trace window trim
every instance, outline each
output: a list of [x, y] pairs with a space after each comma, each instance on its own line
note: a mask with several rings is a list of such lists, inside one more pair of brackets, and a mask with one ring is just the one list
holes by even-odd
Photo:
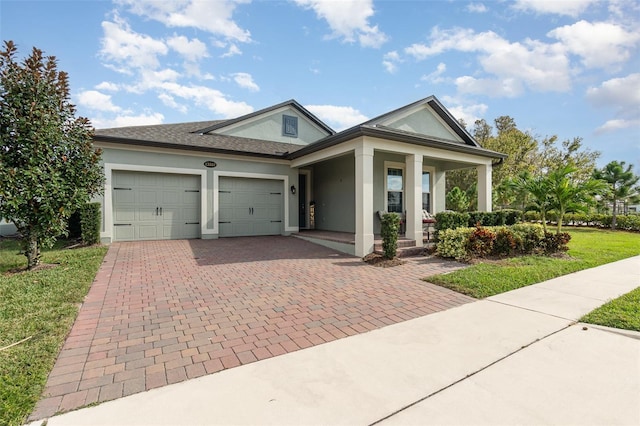
[[[298, 123], [299, 123], [298, 117], [294, 115], [290, 115], [284, 114], [282, 116], [282, 136], [296, 138], [298, 137], [299, 131]], [[291, 133], [287, 133], [286, 128], [287, 130], [287, 121], [292, 119], [292, 123], [296, 123], [293, 127], [295, 128], [295, 134]]]
[[[401, 192], [404, 194], [406, 190], [406, 164], [404, 163], [388, 161], [384, 161], [384, 174], [383, 178], [384, 182], [384, 207], [385, 211], [388, 211], [388, 183], [387, 179], [388, 175], [388, 169], [401, 169], [402, 173], [403, 183]], [[426, 172], [430, 173], [429, 191], [430, 197], [430, 209], [429, 213], [433, 215], [434, 207], [433, 199], [434, 187], [434, 178], [436, 170], [434, 166], [423, 165], [422, 172]], [[402, 212], [406, 211], [406, 200], [403, 194], [402, 201]]]

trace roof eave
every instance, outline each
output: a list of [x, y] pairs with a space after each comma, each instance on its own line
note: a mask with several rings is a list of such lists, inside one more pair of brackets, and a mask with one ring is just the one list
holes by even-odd
[[360, 136], [367, 136], [384, 138], [399, 142], [442, 149], [492, 158], [501, 159], [508, 158], [505, 154], [481, 148], [477, 146], [463, 145], [453, 142], [442, 141], [411, 134], [396, 132], [385, 129], [376, 128], [365, 126], [357, 126], [335, 135], [305, 147], [288, 155], [288, 159], [295, 159], [327, 148], [347, 141]]
[[185, 145], [165, 142], [161, 142], [106, 136], [95, 135], [92, 139], [96, 142], [115, 143], [115, 144], [162, 148], [180, 150], [214, 153], [219, 154], [238, 155], [243, 156], [264, 158], [277, 159], [287, 159], [288, 153], [278, 154], [272, 154], [253, 152], [231, 150], [212, 147], [206, 147], [190, 145]]

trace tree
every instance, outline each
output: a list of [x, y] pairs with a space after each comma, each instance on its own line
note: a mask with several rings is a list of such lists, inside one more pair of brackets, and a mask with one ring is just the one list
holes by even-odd
[[446, 194], [446, 200], [447, 208], [454, 211], [459, 212], [464, 212], [468, 211], [470, 204], [466, 193], [459, 188], [455, 186], [451, 191]]
[[532, 210], [540, 213], [542, 223], [545, 233], [547, 232], [546, 221], [547, 213], [552, 209], [552, 205], [550, 197], [550, 183], [546, 176], [543, 175], [533, 176], [529, 174], [521, 174], [518, 178], [516, 185], [519, 191], [528, 193], [528, 199], [529, 203], [525, 209], [525, 211]]
[[591, 179], [584, 181], [580, 178], [579, 169], [572, 165], [566, 165], [550, 172], [545, 178], [548, 182], [550, 206], [557, 213], [557, 234], [561, 233], [564, 214], [570, 212], [587, 211], [590, 203], [594, 201], [593, 197], [597, 194], [601, 193], [606, 189], [606, 185], [602, 180]]
[[57, 237], [66, 233], [66, 226], [69, 216], [92, 197], [102, 191], [104, 178], [100, 161], [101, 152], [92, 147], [93, 128], [87, 118], [75, 117], [75, 107], [70, 101], [70, 93], [67, 73], [58, 71], [56, 57], [50, 56], [45, 58], [42, 51], [34, 47], [30, 56], [20, 63], [16, 61], [17, 49], [13, 41], [7, 41], [0, 55], [0, 181], [0, 216], [14, 223], [21, 235], [24, 253], [27, 258], [27, 268], [31, 269], [39, 264], [41, 247], [51, 246]]
[[640, 179], [640, 176], [633, 175], [633, 165], [630, 164], [625, 167], [625, 162], [612, 161], [602, 168], [594, 170], [593, 177], [604, 181], [608, 186], [608, 191], [603, 194], [605, 200], [609, 201], [613, 204], [612, 219], [612, 229], [616, 229], [617, 208], [616, 207], [618, 201], [627, 199], [637, 194], [640, 190], [640, 188], [634, 187]]
[[532, 162], [535, 166], [535, 169], [541, 171], [549, 171], [558, 169], [565, 165], [569, 165], [574, 166], [577, 170], [572, 174], [575, 178], [586, 181], [591, 178], [597, 158], [601, 155], [598, 151], [592, 151], [588, 149], [583, 149], [582, 144], [582, 138], [578, 137], [571, 139], [564, 140], [558, 148], [557, 139], [556, 135], [549, 137], [545, 137], [540, 143], [540, 149]]

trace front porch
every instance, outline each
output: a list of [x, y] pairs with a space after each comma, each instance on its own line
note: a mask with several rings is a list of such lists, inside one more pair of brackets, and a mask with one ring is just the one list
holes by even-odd
[[[348, 232], [329, 231], [321, 230], [302, 230], [291, 235], [292, 236], [352, 255], [356, 255], [355, 249], [356, 245], [356, 234]], [[425, 248], [432, 244], [433, 232], [423, 231], [422, 241], [418, 244], [417, 240], [407, 238], [405, 234], [399, 235], [398, 242], [399, 256], [408, 256], [422, 253]], [[377, 233], [374, 237], [374, 252], [382, 252], [382, 238]]]

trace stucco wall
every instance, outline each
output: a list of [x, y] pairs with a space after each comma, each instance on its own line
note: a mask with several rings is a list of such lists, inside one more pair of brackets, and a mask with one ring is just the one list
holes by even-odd
[[[227, 129], [221, 129], [218, 133], [229, 135], [288, 143], [305, 145], [323, 138], [329, 134], [309, 122], [307, 118], [291, 108], [285, 110], [274, 112], [273, 114], [259, 118], [248, 123]], [[283, 114], [285, 115], [298, 117], [298, 137], [296, 138], [282, 135], [282, 118]]]
[[315, 224], [316, 229], [344, 232], [355, 232], [355, 157], [350, 154], [338, 158], [319, 163], [314, 166], [314, 187], [315, 215], [316, 219]]
[[405, 131], [432, 136], [444, 139], [463, 143], [462, 139], [456, 134], [435, 115], [430, 108], [426, 107], [390, 123], [387, 126]]
[[8, 223], [3, 219], [0, 218], [0, 236], [9, 236], [14, 234], [18, 231], [13, 223]]
[[[245, 160], [241, 158], [216, 155], [202, 155], [171, 151], [136, 151], [111, 147], [104, 147], [102, 158], [103, 164], [115, 164], [192, 170], [197, 172], [206, 171], [206, 217], [200, 219], [206, 222], [206, 230], [214, 230], [214, 193], [213, 188], [214, 172], [230, 172], [254, 174], [288, 176], [288, 186], [298, 183], [298, 169], [292, 169], [287, 163], [283, 162], [266, 160], [258, 161]], [[298, 227], [297, 195], [292, 195], [288, 187], [283, 187], [284, 197], [288, 197], [289, 212], [289, 222], [284, 224], [285, 228]], [[203, 163], [209, 160], [213, 161], [217, 164], [215, 168], [206, 168]], [[100, 197], [96, 200], [103, 203], [103, 233], [105, 221], [104, 197]]]

